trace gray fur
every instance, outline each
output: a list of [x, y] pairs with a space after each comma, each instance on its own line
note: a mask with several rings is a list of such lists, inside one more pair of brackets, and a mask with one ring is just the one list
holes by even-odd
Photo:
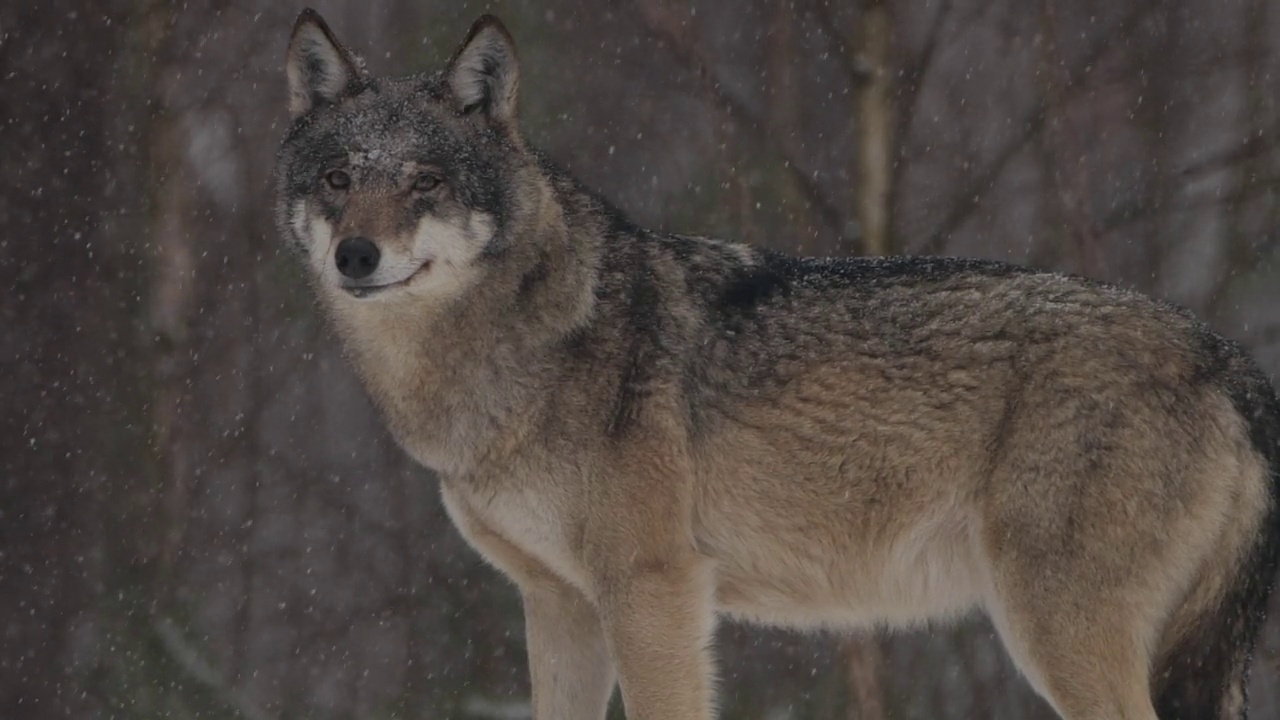
[[[1058, 712], [1067, 719], [1168, 717], [1242, 717], [1247, 660], [1277, 562], [1276, 482], [1280, 411], [1268, 380], [1244, 354], [1178, 309], [1108, 285], [991, 262], [939, 258], [800, 259], [728, 242], [644, 231], [527, 146], [517, 127], [515, 50], [499, 22], [487, 17], [441, 73], [394, 79], [365, 77], [300, 113], [281, 145], [278, 168], [279, 232], [305, 256], [320, 303], [400, 445], [439, 476], [445, 503], [464, 537], [519, 586], [525, 605], [536, 718], [600, 718], [616, 678], [630, 718], [708, 718], [713, 714], [711, 634], [717, 612], [790, 627], [904, 625], [981, 610], [990, 614], [1014, 660]], [[377, 241], [388, 269], [357, 286], [332, 270], [335, 243], [354, 234]], [[324, 185], [334, 168], [348, 174], [349, 188]], [[290, 77], [301, 76], [304, 54], [293, 47]], [[301, 18], [294, 45], [315, 36]]]

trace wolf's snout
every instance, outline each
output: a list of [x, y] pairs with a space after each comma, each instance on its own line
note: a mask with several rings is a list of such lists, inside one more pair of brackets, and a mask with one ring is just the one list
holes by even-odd
[[380, 251], [374, 243], [366, 238], [357, 236], [344, 239], [338, 243], [335, 255], [336, 267], [342, 275], [352, 279], [361, 279], [373, 273], [377, 268], [380, 257]]

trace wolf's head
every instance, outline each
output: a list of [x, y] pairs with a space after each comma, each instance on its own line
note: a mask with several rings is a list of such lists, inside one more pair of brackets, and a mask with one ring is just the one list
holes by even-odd
[[504, 255], [513, 225], [521, 223], [520, 201], [528, 196], [528, 180], [537, 176], [535, 158], [526, 149], [516, 125], [518, 70], [512, 39], [496, 17], [480, 18], [442, 72], [399, 78], [376, 78], [339, 42], [319, 15], [308, 9], [298, 17], [288, 47], [286, 64], [292, 125], [280, 148], [277, 166], [277, 218], [281, 234], [305, 254], [317, 290], [329, 303], [344, 306], [357, 303], [456, 298], [483, 275], [486, 261]]

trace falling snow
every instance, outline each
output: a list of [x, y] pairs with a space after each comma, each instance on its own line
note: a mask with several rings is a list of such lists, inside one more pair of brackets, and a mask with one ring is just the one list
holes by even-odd
[[[16, 718], [528, 718], [530, 710], [520, 603], [514, 589], [465, 545], [444, 513], [433, 478], [395, 446], [316, 311], [299, 264], [275, 235], [271, 175], [276, 144], [289, 127], [283, 58], [297, 6], [244, 1], [177, 3], [8, 3], [0, 7], [3, 288], [0, 377], [6, 409], [0, 452], [0, 716]], [[1280, 5], [1262, 0], [989, 3], [984, 0], [895, 1], [883, 58], [864, 28], [878, 2], [674, 2], [438, 2], [325, 3], [326, 17], [379, 74], [440, 68], [476, 15], [495, 11], [513, 29], [520, 52], [521, 124], [528, 138], [646, 227], [726, 237], [806, 255], [941, 254], [984, 257], [1089, 275], [1182, 304], [1249, 349], [1269, 373], [1280, 369], [1280, 195]], [[1015, 672], [983, 619], [887, 637], [806, 636], [727, 625], [718, 636], [723, 717], [784, 719], [844, 716], [952, 719], [1054, 717]], [[1274, 613], [1257, 646], [1251, 695], [1253, 718], [1280, 718], [1280, 613]]]

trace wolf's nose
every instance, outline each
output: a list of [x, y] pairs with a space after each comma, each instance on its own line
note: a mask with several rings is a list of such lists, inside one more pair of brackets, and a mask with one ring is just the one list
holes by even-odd
[[375, 244], [366, 238], [357, 236], [344, 239], [338, 243], [335, 255], [336, 267], [342, 275], [352, 279], [361, 279], [371, 274], [376, 270], [380, 257], [380, 252]]

